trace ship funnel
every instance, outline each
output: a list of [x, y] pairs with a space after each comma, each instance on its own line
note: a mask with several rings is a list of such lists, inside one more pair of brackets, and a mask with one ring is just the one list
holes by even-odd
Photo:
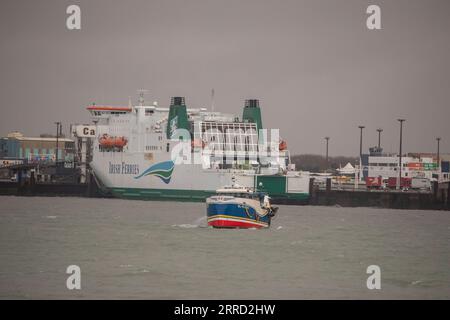
[[169, 111], [167, 127], [166, 133], [168, 139], [171, 139], [175, 130], [178, 129], [184, 129], [189, 130], [189, 126], [186, 106], [184, 97], [171, 97], [171, 103]]
[[247, 99], [249, 100], [245, 100], [245, 107], [248, 108], [259, 108], [259, 100], [257, 99]]
[[255, 99], [247, 99], [249, 100], [245, 100], [245, 105], [243, 111], [243, 121], [246, 122], [251, 122], [256, 123], [258, 132], [260, 131], [258, 130], [263, 128], [262, 125], [261, 110], [259, 106], [259, 100]]
[[172, 97], [171, 100], [171, 106], [185, 106], [185, 97]]

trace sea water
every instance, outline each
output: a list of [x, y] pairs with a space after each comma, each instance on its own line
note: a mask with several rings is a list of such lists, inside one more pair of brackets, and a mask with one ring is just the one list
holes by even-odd
[[[354, 208], [307, 206], [281, 206], [270, 228], [262, 230], [214, 229], [207, 226], [205, 203], [192, 203], [58, 197], [15, 197], [1, 196], [0, 201], [0, 298], [89, 299], [278, 299], [450, 299], [450, 211], [397, 210], [374, 208]], [[67, 268], [74, 265], [79, 267], [80, 289], [69, 290], [67, 284]], [[371, 274], [367, 272], [368, 266], [379, 266], [380, 289], [368, 289], [367, 281]]]

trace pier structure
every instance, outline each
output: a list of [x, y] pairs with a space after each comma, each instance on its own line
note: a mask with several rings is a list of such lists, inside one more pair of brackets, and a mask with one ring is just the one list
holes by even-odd
[[96, 134], [96, 121], [93, 126], [88, 124], [82, 125], [77, 124], [71, 126], [71, 133], [76, 145], [76, 154], [77, 164], [80, 170], [80, 183], [84, 184], [90, 181], [89, 177], [89, 163], [92, 159], [92, 143], [95, 138]]

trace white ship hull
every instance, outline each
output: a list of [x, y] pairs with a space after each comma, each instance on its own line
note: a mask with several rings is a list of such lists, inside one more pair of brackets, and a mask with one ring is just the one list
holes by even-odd
[[302, 202], [307, 200], [309, 196], [309, 176], [297, 176], [257, 175], [251, 170], [241, 170], [203, 169], [202, 165], [190, 164], [173, 165], [173, 170], [169, 173], [168, 180], [158, 176], [158, 170], [155, 174], [141, 175], [145, 170], [155, 165], [169, 161], [163, 159], [152, 161], [144, 160], [144, 154], [111, 153], [97, 156], [91, 164], [94, 173], [104, 187], [116, 197], [130, 198], [153, 199], [157, 200], [170, 199], [193, 201], [203, 201], [223, 185], [230, 185], [234, 176], [236, 182], [243, 186], [258, 189], [258, 183], [261, 179], [280, 178], [286, 181], [285, 189], [274, 193], [272, 189], [271, 195], [276, 199], [283, 199]]

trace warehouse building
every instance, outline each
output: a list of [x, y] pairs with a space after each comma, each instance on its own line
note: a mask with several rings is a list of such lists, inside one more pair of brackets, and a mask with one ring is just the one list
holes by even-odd
[[[22, 160], [28, 162], [54, 162], [57, 157], [58, 161], [73, 162], [75, 151], [75, 145], [73, 140], [65, 138], [47, 137], [27, 137], [19, 132], [13, 132], [4, 137], [0, 138], [0, 159], [5, 160]], [[56, 155], [58, 149], [58, 157]]]

